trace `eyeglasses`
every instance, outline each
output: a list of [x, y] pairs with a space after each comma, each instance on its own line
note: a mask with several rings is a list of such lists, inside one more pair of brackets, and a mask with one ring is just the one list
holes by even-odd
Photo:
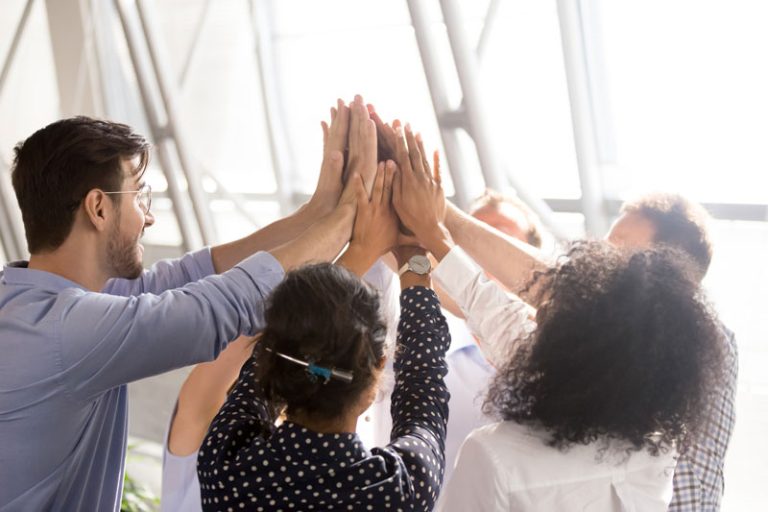
[[137, 193], [137, 200], [144, 214], [147, 215], [150, 210], [152, 198], [152, 193], [150, 184], [145, 184], [137, 190], [121, 191], [103, 192], [108, 195], [113, 194], [118, 194]]

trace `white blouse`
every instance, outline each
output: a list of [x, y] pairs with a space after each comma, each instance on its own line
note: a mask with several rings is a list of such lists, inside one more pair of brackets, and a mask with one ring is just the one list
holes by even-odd
[[[472, 432], [462, 446], [451, 478], [444, 486], [437, 508], [441, 511], [494, 511], [498, 510], [543, 511], [579, 510], [598, 511], [665, 511], [672, 496], [672, 481], [675, 464], [675, 453], [653, 456], [646, 452], [626, 452], [625, 446], [613, 444], [605, 451], [605, 444], [575, 445], [564, 452], [546, 445], [547, 433], [535, 431], [513, 422], [501, 422], [482, 427]], [[497, 367], [504, 363], [515, 343], [537, 328], [533, 318], [534, 310], [517, 296], [506, 292], [497, 284], [488, 280], [482, 270], [458, 245], [446, 255], [432, 275], [460, 306], [486, 358]]]
[[574, 445], [564, 452], [546, 445], [546, 434], [507, 420], [474, 430], [466, 440], [460, 451], [454, 472], [442, 491], [436, 510], [443, 512], [520, 511], [620, 511], [625, 512], [666, 511], [672, 496], [672, 480], [675, 464], [674, 454], [651, 455], [646, 451], [628, 453], [615, 444], [602, 453], [603, 445], [598, 442], [587, 445]]

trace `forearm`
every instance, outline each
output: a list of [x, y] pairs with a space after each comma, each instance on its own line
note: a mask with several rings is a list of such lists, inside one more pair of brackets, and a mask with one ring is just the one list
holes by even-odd
[[[439, 302], [433, 290], [418, 286], [404, 290], [401, 296], [401, 316], [398, 328], [398, 348], [394, 365], [396, 383], [392, 398], [393, 438], [406, 432], [412, 432], [425, 429], [442, 442], [444, 438], [448, 414], [448, 405], [449, 394], [443, 379], [447, 373], [447, 366], [444, 359], [446, 351], [450, 344], [450, 335], [445, 319], [439, 310]], [[410, 410], [414, 404], [420, 405], [415, 409]]]
[[517, 293], [523, 289], [532, 276], [534, 271], [546, 269], [546, 264], [538, 249], [506, 235], [492, 227], [468, 215], [449, 202], [446, 215], [445, 223], [454, 241], [466, 251], [485, 271], [491, 274], [510, 290]]
[[253, 349], [253, 339], [248, 337], [241, 337], [229, 344], [216, 360], [212, 362], [198, 364], [187, 377], [180, 390], [175, 414], [169, 431], [168, 446], [170, 452], [179, 456], [185, 456], [198, 451], [211, 422], [226, 400], [227, 392], [235, 381], [242, 366], [251, 354]]
[[287, 243], [269, 251], [280, 263], [286, 272], [308, 262], [324, 262], [333, 261], [338, 255], [344, 246], [350, 239], [355, 211], [353, 206], [346, 204], [341, 204], [333, 212], [318, 221], [300, 235]]
[[516, 295], [507, 293], [496, 283], [488, 280], [481, 269], [460, 247], [456, 247], [434, 270], [434, 278], [456, 302], [463, 312], [471, 331], [478, 337], [483, 354], [495, 367], [502, 365], [515, 345], [535, 328], [534, 310]]
[[319, 217], [311, 207], [304, 205], [297, 211], [268, 225], [241, 239], [211, 248], [211, 255], [216, 272], [220, 273], [229, 269], [247, 257], [259, 251], [269, 251], [288, 242], [302, 234]]

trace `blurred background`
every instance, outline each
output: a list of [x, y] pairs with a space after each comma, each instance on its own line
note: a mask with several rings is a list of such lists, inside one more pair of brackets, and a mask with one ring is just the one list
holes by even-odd
[[[408, 120], [442, 154], [451, 198], [464, 208], [487, 187], [517, 195], [530, 204], [557, 238], [603, 237], [622, 201], [650, 191], [674, 191], [703, 203], [714, 218], [715, 257], [705, 284], [725, 324], [736, 332], [740, 355], [737, 422], [726, 465], [724, 511], [760, 510], [768, 477], [768, 333], [765, 293], [768, 288], [768, 135], [768, 3], [758, 0], [322, 0], [0, 0], [0, 259], [8, 261], [27, 257], [23, 229], [8, 175], [15, 143], [58, 118], [84, 114], [129, 123], [156, 145], [148, 178], [155, 192], [152, 207], [158, 222], [146, 233], [146, 264], [195, 248], [240, 237], [297, 208], [314, 189], [322, 150], [321, 123], [338, 97], [348, 101], [359, 92], [387, 119]], [[130, 426], [135, 452], [128, 471], [157, 491], [159, 487], [159, 447], [185, 370], [132, 384]]]

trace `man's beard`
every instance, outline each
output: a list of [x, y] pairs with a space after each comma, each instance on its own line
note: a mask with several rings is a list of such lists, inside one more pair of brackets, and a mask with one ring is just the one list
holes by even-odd
[[126, 237], [121, 237], [119, 228], [120, 222], [119, 212], [108, 241], [107, 253], [108, 263], [112, 276], [121, 278], [132, 279], [138, 278], [142, 274], [143, 270], [142, 262], [137, 256], [137, 242]]

